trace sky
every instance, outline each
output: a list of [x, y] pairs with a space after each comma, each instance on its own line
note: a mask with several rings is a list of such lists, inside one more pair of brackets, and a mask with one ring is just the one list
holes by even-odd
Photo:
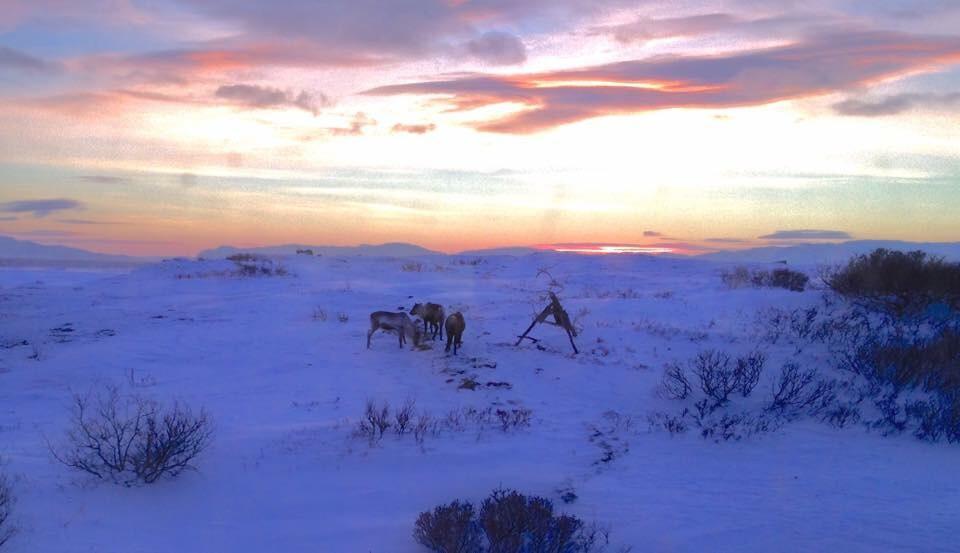
[[953, 0], [666, 1], [536, 0], [276, 0], [252, 3], [223, 0], [0, 0], [0, 234], [31, 241], [137, 255], [188, 255], [220, 245], [412, 243], [447, 252], [501, 246], [543, 245], [572, 250], [708, 252], [720, 249], [853, 239], [960, 241], [960, 3]]

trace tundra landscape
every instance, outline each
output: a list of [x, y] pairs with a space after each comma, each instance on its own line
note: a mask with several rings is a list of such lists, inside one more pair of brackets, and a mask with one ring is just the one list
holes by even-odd
[[[883, 379], [854, 358], [888, 322], [827, 287], [818, 264], [788, 265], [802, 283], [784, 287], [754, 276], [785, 271], [784, 265], [642, 255], [583, 255], [546, 252], [523, 255], [393, 257], [285, 254], [244, 254], [215, 259], [173, 259], [122, 269], [7, 268], [0, 289], [0, 433], [6, 486], [18, 496], [5, 527], [16, 531], [3, 551], [170, 551], [203, 549], [209, 551], [472, 551], [441, 546], [427, 549], [413, 534], [419, 515], [457, 500], [479, 508], [493, 491], [514, 491], [551, 502], [555, 514], [573, 516], [592, 537], [561, 551], [737, 551], [750, 550], [945, 551], [952, 549], [960, 504], [955, 469], [960, 457], [957, 415], [933, 422], [933, 406], [953, 384]], [[148, 481], [132, 469], [92, 474], [67, 462], [91, 438], [78, 436], [78, 404], [85, 405], [88, 426], [101, 417], [131, 418], [138, 401], [203, 425], [200, 448], [184, 467]], [[430, 300], [467, 320], [458, 355], [445, 351], [444, 341], [427, 334], [409, 308]], [[397, 347], [396, 335], [378, 331], [367, 348], [370, 312], [397, 311], [414, 320], [422, 341]], [[561, 300], [575, 328], [576, 355], [561, 327], [539, 324], [518, 347], [516, 339], [549, 301], [551, 291]], [[958, 318], [949, 315], [934, 320], [956, 333]]]

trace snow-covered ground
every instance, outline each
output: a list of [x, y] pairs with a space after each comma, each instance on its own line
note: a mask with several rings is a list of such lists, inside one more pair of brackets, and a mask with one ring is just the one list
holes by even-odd
[[[809, 419], [743, 441], [715, 443], [692, 433], [676, 436], [648, 429], [647, 413], [677, 409], [655, 393], [665, 364], [713, 347], [736, 354], [761, 347], [776, 366], [795, 355], [792, 346], [764, 344], [756, 313], [771, 306], [790, 309], [818, 303], [820, 292], [725, 288], [719, 277], [722, 264], [697, 259], [539, 254], [523, 257], [346, 258], [298, 256], [284, 260], [289, 276], [229, 277], [230, 261], [174, 261], [114, 272], [0, 269], [0, 346], [0, 386], [0, 452], [19, 498], [15, 514], [20, 531], [4, 552], [421, 552], [410, 536], [417, 513], [457, 498], [478, 502], [498, 485], [548, 497], [562, 510], [610, 526], [613, 542], [644, 551], [959, 551], [956, 532], [960, 524], [960, 446], [922, 443], [907, 435], [886, 438], [857, 426], [839, 430]], [[92, 480], [53, 461], [46, 442], [59, 443], [68, 426], [70, 394], [94, 389], [107, 381], [162, 401], [175, 399], [208, 410], [215, 420], [214, 441], [194, 471], [153, 485], [128, 488]], [[409, 400], [437, 417], [465, 407], [532, 410], [531, 426], [503, 432], [494, 425], [427, 437], [422, 447], [411, 437], [388, 436], [374, 445], [352, 433], [368, 399], [398, 406]], [[429, 350], [398, 349], [395, 336], [375, 334], [371, 350], [365, 347], [370, 311], [409, 309], [417, 301], [433, 301], [463, 312], [468, 323], [460, 356], [452, 357], [436, 341]], [[542, 325], [532, 332], [540, 343], [513, 344], [542, 304], [552, 277], [568, 312], [582, 328], [576, 357], [560, 329]], [[811, 350], [801, 360], [830, 370], [826, 353]], [[473, 390], [458, 387], [465, 377], [481, 384]], [[572, 489], [578, 499], [566, 505], [559, 496]]]

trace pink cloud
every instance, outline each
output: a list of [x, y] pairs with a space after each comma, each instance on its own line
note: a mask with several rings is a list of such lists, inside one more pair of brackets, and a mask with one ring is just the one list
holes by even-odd
[[438, 97], [458, 111], [503, 103], [519, 103], [524, 109], [503, 119], [475, 123], [478, 130], [507, 133], [529, 133], [594, 117], [673, 108], [719, 108], [757, 105], [854, 89], [879, 81], [960, 62], [960, 39], [953, 37], [921, 36], [890, 32], [851, 32], [820, 35], [788, 45], [715, 56], [677, 56], [649, 58], [553, 72], [510, 75], [471, 74], [438, 81], [425, 81], [380, 87], [365, 92], [374, 95], [416, 94]]

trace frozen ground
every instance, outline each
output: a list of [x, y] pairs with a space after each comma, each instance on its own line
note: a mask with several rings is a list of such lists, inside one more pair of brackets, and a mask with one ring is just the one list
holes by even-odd
[[[960, 508], [960, 446], [924, 444], [908, 436], [885, 438], [856, 427], [838, 430], [810, 420], [743, 441], [720, 443], [648, 430], [646, 414], [675, 407], [655, 394], [664, 364], [712, 347], [740, 353], [760, 345], [757, 312], [769, 306], [793, 308], [818, 302], [818, 292], [725, 288], [717, 275], [722, 265], [705, 261], [634, 256], [583, 257], [540, 254], [523, 258], [490, 257], [475, 265], [467, 258], [377, 259], [300, 256], [286, 261], [290, 276], [246, 278], [223, 276], [230, 262], [166, 262], [125, 272], [0, 269], [0, 346], [0, 380], [0, 452], [16, 481], [18, 536], [6, 546], [10, 552], [416, 552], [411, 530], [418, 512], [459, 497], [478, 502], [497, 485], [550, 497], [565, 511], [609, 525], [614, 542], [645, 551], [956, 551]], [[151, 486], [128, 488], [92, 481], [52, 461], [45, 442], [62, 440], [72, 391], [85, 391], [109, 381], [160, 400], [178, 399], [209, 411], [215, 419], [215, 440], [195, 471]], [[532, 424], [523, 430], [471, 429], [428, 437], [423, 445], [390, 435], [377, 444], [350, 435], [369, 398], [398, 405], [408, 400], [439, 417], [459, 407], [532, 409]], [[378, 335], [366, 350], [367, 316], [372, 310], [406, 308], [424, 299], [463, 311], [468, 324], [460, 357], [446, 356], [438, 341], [427, 351], [399, 350], [394, 336]], [[537, 310], [551, 277], [536, 273], [545, 266], [562, 287], [560, 297], [583, 330], [575, 357], [560, 329], [540, 326], [533, 334], [544, 348], [512, 345]], [[772, 360], [783, 361], [794, 353], [790, 346], [763, 345]], [[805, 353], [804, 363], [826, 363], [825, 354]], [[457, 388], [467, 376], [482, 384], [475, 390]], [[572, 488], [578, 499], [565, 505], [559, 495]], [[511, 387], [486, 387], [486, 382], [508, 382]]]

